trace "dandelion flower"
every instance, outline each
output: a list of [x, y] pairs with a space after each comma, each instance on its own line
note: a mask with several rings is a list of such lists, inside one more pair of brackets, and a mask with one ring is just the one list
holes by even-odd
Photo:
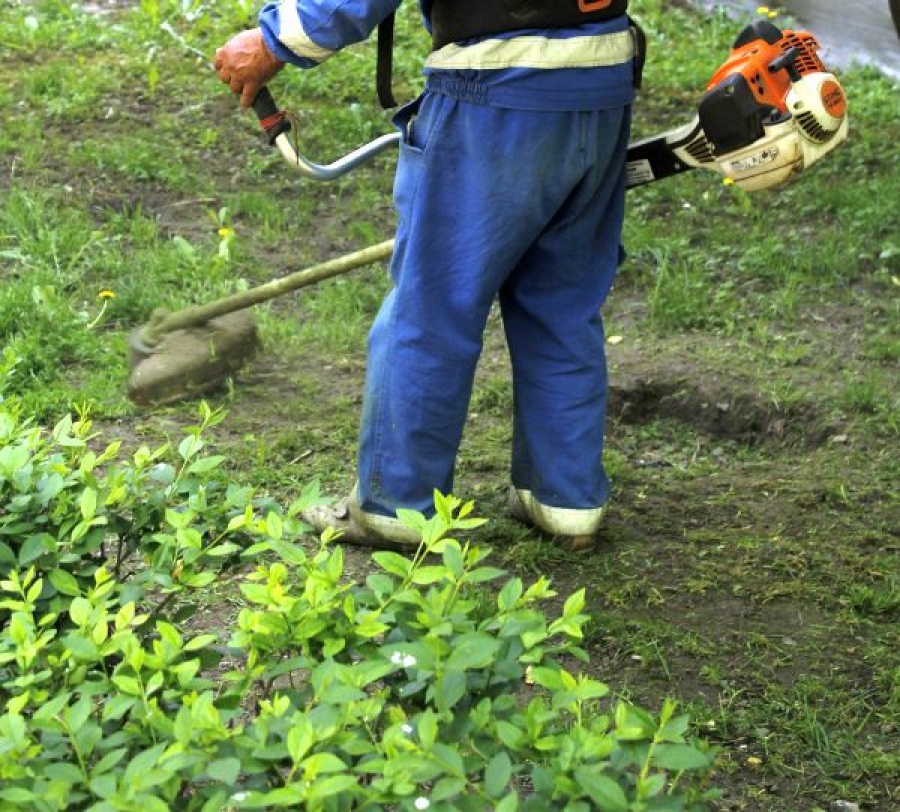
[[723, 179], [723, 185], [727, 186], [731, 186], [735, 185], [735, 181], [733, 178], [727, 177]]
[[756, 8], [757, 13], [762, 15], [767, 14], [771, 11], [768, 7], [763, 5]]
[[86, 329], [91, 330], [99, 324], [105, 313], [110, 300], [114, 298], [116, 294], [111, 290], [105, 289], [98, 292], [98, 298], [102, 300], [102, 304], [97, 315], [86, 327]]
[[218, 229], [218, 235], [224, 239], [228, 239], [232, 237], [235, 233], [233, 229], [229, 227], [222, 227]]

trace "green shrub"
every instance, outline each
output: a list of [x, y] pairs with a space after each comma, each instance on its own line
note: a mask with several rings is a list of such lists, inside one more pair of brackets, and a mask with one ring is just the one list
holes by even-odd
[[[624, 702], [601, 704], [608, 687], [565, 666], [587, 656], [578, 646], [586, 620], [583, 589], [567, 598], [555, 620], [544, 611], [554, 593], [544, 577], [529, 586], [487, 563], [488, 552], [456, 538], [480, 525], [468, 503], [436, 494], [437, 514], [430, 519], [408, 511], [401, 518], [422, 533], [422, 545], [411, 559], [392, 552], [373, 553], [374, 568], [362, 584], [345, 578], [343, 553], [327, 532], [316, 546], [299, 543], [308, 529], [296, 516], [317, 498], [311, 487], [286, 512], [217, 476], [222, 459], [201, 455], [205, 431], [223, 416], [202, 406], [200, 425], [188, 430], [172, 464], [167, 449], [141, 449], [123, 462], [116, 443], [97, 454], [86, 418], [62, 420], [51, 433], [31, 425], [10, 402], [0, 402], [0, 531], [2, 535], [0, 667], [0, 810], [210, 810], [288, 807], [311, 810], [607, 810], [611, 812], [706, 809], [703, 782], [713, 760], [705, 743], [689, 740], [689, 720], [667, 701], [658, 717]], [[237, 562], [244, 568], [233, 574], [245, 601], [233, 628], [197, 634], [182, 618], [194, 595]]]
[[[121, 588], [116, 592], [121, 602], [141, 601], [150, 589], [166, 603], [187, 588], [202, 589], [216, 579], [214, 564], [230, 558], [248, 542], [243, 517], [252, 515], [256, 503], [250, 490], [213, 477], [223, 458], [214, 456], [201, 457], [203, 432], [220, 422], [224, 415], [201, 406], [201, 425], [189, 429], [177, 450], [177, 462], [168, 461], [168, 447], [138, 449], [129, 460], [120, 460], [120, 442], [111, 443], [98, 453], [92, 447], [98, 440], [87, 417], [65, 417], [48, 433], [22, 418], [15, 404], [5, 403], [0, 413], [0, 570], [32, 568], [43, 586], [34, 599], [36, 613], [65, 614], [71, 600], [93, 586], [97, 568], [108, 567]], [[0, 607], [0, 619], [9, 615]]]

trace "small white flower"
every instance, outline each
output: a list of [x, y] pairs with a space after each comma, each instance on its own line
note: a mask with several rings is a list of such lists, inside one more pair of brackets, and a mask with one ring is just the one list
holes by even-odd
[[412, 655], [405, 655], [402, 659], [402, 664], [404, 668], [408, 668], [416, 665], [416, 658]]
[[402, 724], [401, 729], [405, 734], [410, 735], [412, 734], [414, 729], [413, 728], [410, 724]]
[[414, 804], [415, 809], [420, 810], [425, 810], [430, 806], [430, 802], [428, 798], [421, 796], [415, 799]]
[[396, 651], [391, 654], [390, 660], [392, 664], [400, 665], [403, 661], [403, 657], [402, 652]]
[[38, 19], [33, 15], [28, 15], [24, 20], [24, 24], [27, 29], [31, 32], [36, 31], [39, 26]]
[[248, 797], [248, 793], [244, 792], [239, 792], [231, 795], [231, 800], [237, 802], [242, 802]]

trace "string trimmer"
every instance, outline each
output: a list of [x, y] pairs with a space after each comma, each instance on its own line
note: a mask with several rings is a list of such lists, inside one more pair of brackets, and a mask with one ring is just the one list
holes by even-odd
[[[709, 82], [695, 118], [684, 126], [629, 145], [627, 160], [627, 188], [633, 188], [694, 169], [709, 169], [748, 191], [779, 186], [826, 155], [847, 138], [848, 128], [846, 95], [834, 75], [827, 71], [818, 57], [819, 42], [808, 32], [782, 31], [765, 20], [748, 26], [737, 39], [729, 57]], [[151, 322], [131, 334], [129, 345], [129, 396], [138, 403], [164, 404], [210, 389], [238, 370], [258, 349], [255, 324], [248, 307], [391, 256], [392, 240], [208, 304], [170, 314], [158, 313]], [[332, 180], [367, 162], [399, 141], [400, 133], [382, 136], [329, 165], [315, 164], [298, 153], [287, 116], [277, 108], [268, 89], [263, 89], [252, 104], [263, 128], [289, 165], [314, 180]], [[167, 28], [190, 52], [200, 54]]]

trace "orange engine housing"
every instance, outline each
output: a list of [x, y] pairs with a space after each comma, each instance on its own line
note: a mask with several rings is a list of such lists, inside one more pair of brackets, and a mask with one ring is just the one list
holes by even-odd
[[819, 43], [814, 36], [806, 32], [782, 31], [767, 20], [760, 20], [746, 27], [738, 37], [728, 58], [711, 78], [699, 106], [699, 118], [704, 133], [718, 155], [727, 154], [746, 147], [763, 137], [766, 123], [789, 117], [788, 97], [796, 85], [811, 74], [826, 71], [818, 56]]
[[786, 99], [791, 87], [791, 78], [787, 70], [769, 71], [770, 64], [793, 48], [797, 48], [799, 54], [793, 64], [799, 77], [815, 72], [824, 72], [825, 68], [818, 55], [819, 42], [811, 33], [789, 30], [781, 31], [769, 22], [760, 22], [748, 27], [738, 39], [730, 56], [713, 75], [706, 87], [707, 92], [736, 74], [744, 77], [759, 104], [787, 112]]

